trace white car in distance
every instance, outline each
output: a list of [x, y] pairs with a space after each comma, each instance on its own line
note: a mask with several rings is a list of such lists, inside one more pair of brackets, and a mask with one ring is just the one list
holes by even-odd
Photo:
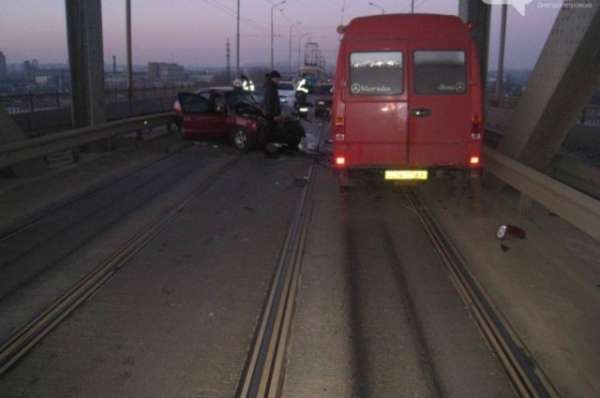
[[295, 87], [293, 82], [287, 81], [281, 81], [278, 85], [278, 91], [280, 99], [281, 104], [286, 106], [293, 107], [295, 103]]

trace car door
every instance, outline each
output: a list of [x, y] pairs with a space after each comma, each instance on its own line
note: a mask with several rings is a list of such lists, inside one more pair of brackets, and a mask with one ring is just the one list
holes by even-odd
[[214, 116], [210, 100], [201, 94], [187, 93], [179, 93], [178, 97], [182, 112], [183, 118], [183, 128], [184, 134], [194, 136], [205, 136], [212, 133]]
[[470, 106], [471, 85], [468, 79], [468, 44], [460, 40], [454, 41], [446, 40], [441, 47], [438, 42], [434, 47], [430, 42], [415, 42], [411, 52], [411, 90], [409, 104], [409, 144], [408, 161], [410, 165], [416, 167], [464, 165], [468, 156], [467, 143], [471, 127]]
[[210, 120], [211, 125], [210, 128], [214, 135], [221, 137], [227, 137], [230, 131], [231, 125], [231, 118], [228, 112], [228, 108], [225, 96], [224, 94], [219, 92], [220, 93], [214, 93], [211, 97], [213, 116]]

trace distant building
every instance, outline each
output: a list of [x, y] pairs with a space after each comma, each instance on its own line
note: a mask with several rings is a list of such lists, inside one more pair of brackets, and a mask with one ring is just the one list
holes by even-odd
[[126, 89], [128, 85], [128, 81], [126, 73], [114, 73], [112, 74], [105, 74], [105, 83], [107, 88], [112, 89]]
[[0, 50], [0, 81], [3, 80], [5, 80], [7, 77], [7, 71], [6, 58], [4, 54]]
[[6, 59], [3, 53], [1, 51], [0, 54], [0, 81], [4, 80], [7, 78], [8, 74], [7, 68]]
[[40, 86], [46, 86], [49, 84], [50, 80], [50, 76], [46, 75], [36, 75], [34, 79], [36, 84]]
[[213, 83], [215, 76], [216, 75], [203, 72], [198, 72], [194, 73], [190, 73], [188, 78], [192, 81], [204, 84], [209, 84]]
[[185, 79], [185, 71], [184, 67], [174, 63], [150, 62], [148, 65], [148, 78], [151, 80], [181, 80]]
[[27, 60], [23, 62], [23, 70], [26, 71], [30, 71], [32, 69], [31, 62], [30, 60]]

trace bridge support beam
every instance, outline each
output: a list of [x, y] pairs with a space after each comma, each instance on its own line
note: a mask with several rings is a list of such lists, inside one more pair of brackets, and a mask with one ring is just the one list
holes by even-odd
[[482, 76], [482, 82], [484, 86], [487, 79], [488, 53], [491, 18], [491, 6], [481, 1], [473, 1], [461, 0], [459, 3], [459, 17], [466, 23], [470, 23], [472, 27], [471, 33], [472, 37], [475, 42], [479, 54]]
[[66, 22], [72, 90], [72, 117], [73, 127], [92, 126], [106, 121], [105, 99], [104, 92], [104, 70], [102, 24], [101, 0], [65, 0], [66, 8]]
[[600, 0], [581, 2], [590, 6], [586, 8], [564, 8], [560, 11], [528, 83], [527, 88], [515, 109], [510, 125], [499, 147], [500, 151], [539, 171], [546, 171], [570, 131], [574, 127], [581, 112], [593, 93], [600, 86]]

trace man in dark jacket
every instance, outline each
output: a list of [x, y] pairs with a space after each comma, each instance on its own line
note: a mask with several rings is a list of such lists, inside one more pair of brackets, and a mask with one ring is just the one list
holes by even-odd
[[264, 145], [266, 154], [274, 154], [274, 151], [270, 144], [273, 142], [277, 126], [277, 122], [281, 116], [281, 111], [280, 100], [278, 90], [278, 85], [282, 75], [277, 71], [275, 70], [268, 74], [267, 74], [264, 87], [264, 100], [263, 109], [267, 120], [266, 137], [264, 137]]
[[278, 85], [282, 76], [275, 70], [268, 74], [265, 81], [264, 92], [264, 111], [267, 117], [275, 119], [281, 115], [281, 111], [280, 100], [278, 90]]

